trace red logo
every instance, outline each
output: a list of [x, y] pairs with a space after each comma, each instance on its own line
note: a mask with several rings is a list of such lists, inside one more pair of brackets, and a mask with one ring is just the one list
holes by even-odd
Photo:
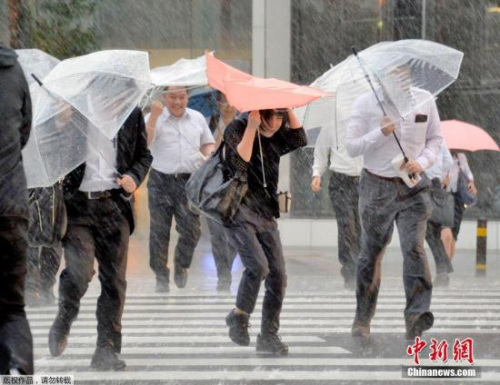
[[[407, 346], [407, 355], [412, 356], [416, 365], [420, 365], [420, 359], [419, 354], [421, 354], [427, 345], [430, 348], [429, 359], [434, 362], [438, 361], [447, 362], [448, 360], [448, 351], [449, 345], [446, 340], [439, 341], [431, 337], [431, 342], [429, 346], [425, 341], [420, 339], [420, 337], [415, 337], [415, 344]], [[471, 364], [474, 364], [473, 349], [473, 338], [467, 338], [463, 340], [455, 339], [453, 346], [453, 360], [456, 362], [467, 361]]]

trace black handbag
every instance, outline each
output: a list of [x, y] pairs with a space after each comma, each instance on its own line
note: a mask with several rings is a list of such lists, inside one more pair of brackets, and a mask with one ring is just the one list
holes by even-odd
[[205, 215], [223, 223], [231, 220], [235, 216], [248, 189], [247, 174], [238, 171], [232, 176], [228, 176], [225, 163], [225, 145], [223, 141], [216, 152], [198, 169], [191, 176], [186, 185], [186, 191], [190, 209], [196, 213]]
[[28, 241], [30, 246], [35, 247], [54, 247], [60, 242], [66, 233], [67, 225], [67, 215], [62, 186], [62, 182], [59, 182], [51, 187], [34, 188], [29, 190], [29, 218]]
[[444, 227], [454, 227], [454, 198], [452, 194], [441, 187], [437, 187], [433, 185], [430, 190], [431, 201], [432, 205], [432, 213], [429, 221], [439, 224]]

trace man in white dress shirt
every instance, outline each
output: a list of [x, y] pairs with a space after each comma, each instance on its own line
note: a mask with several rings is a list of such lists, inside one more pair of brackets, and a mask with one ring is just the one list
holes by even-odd
[[322, 176], [326, 170], [329, 162], [331, 174], [329, 186], [329, 194], [336, 217], [338, 232], [338, 258], [342, 266], [341, 273], [344, 279], [344, 285], [346, 289], [354, 290], [356, 278], [356, 263], [359, 251], [361, 232], [358, 207], [359, 196], [358, 191], [359, 181], [362, 165], [361, 157], [353, 158], [348, 155], [345, 147], [344, 140], [336, 140], [337, 136], [333, 134], [331, 127], [323, 127], [314, 151], [313, 173], [311, 187], [312, 191], [319, 192], [321, 188]]
[[[381, 264], [384, 251], [391, 240], [395, 222], [398, 228], [402, 252], [404, 260], [403, 277], [406, 295], [406, 307], [404, 312], [408, 339], [413, 339], [432, 326], [434, 317], [429, 310], [432, 292], [432, 282], [424, 245], [427, 220], [431, 212], [429, 190], [430, 182], [423, 172], [427, 168], [435, 161], [442, 141], [439, 115], [435, 103], [430, 94], [425, 91], [401, 84], [416, 109], [402, 119], [392, 122], [388, 116], [384, 116], [373, 93], [367, 93], [358, 98], [353, 106], [346, 137], [346, 145], [349, 155], [354, 157], [363, 155], [363, 169], [360, 180], [359, 199], [359, 207], [362, 230], [361, 248], [357, 269], [357, 307], [351, 334], [356, 337], [370, 338], [370, 324], [375, 312], [381, 276]], [[421, 174], [421, 180], [411, 188], [399, 177], [399, 173], [390, 162], [402, 153], [393, 137], [393, 132], [398, 136], [409, 161], [401, 167], [410, 175]], [[379, 90], [378, 96], [390, 116], [397, 116], [387, 96]], [[411, 77], [410, 68], [402, 65], [393, 76], [397, 78]]]
[[169, 283], [168, 252], [172, 220], [175, 215], [176, 229], [179, 235], [174, 258], [174, 281], [178, 288], [185, 287], [187, 280], [187, 270], [190, 266], [194, 252], [200, 237], [200, 217], [189, 210], [185, 189], [186, 184], [192, 172], [197, 169], [214, 149], [215, 141], [202, 114], [187, 107], [188, 95], [185, 87], [169, 87], [163, 98], [166, 109], [159, 100], [152, 104], [150, 116], [146, 117], [147, 123], [148, 142], [153, 156], [153, 161], [148, 184], [148, 189], [150, 216], [150, 265], [156, 276], [156, 292], [169, 292]]

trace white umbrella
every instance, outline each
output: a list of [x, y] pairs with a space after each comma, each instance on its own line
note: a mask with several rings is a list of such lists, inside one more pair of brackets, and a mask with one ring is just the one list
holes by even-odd
[[29, 142], [23, 152], [23, 157], [29, 188], [50, 186], [80, 164], [84, 162], [101, 141], [110, 140], [114, 137], [132, 111], [142, 98], [151, 85], [148, 54], [144, 52], [121, 50], [98, 51], [91, 54], [62, 61], [44, 78], [34, 112], [32, 131]]
[[[438, 43], [424, 40], [399, 40], [401, 41], [379, 43], [358, 53], [358, 57], [352, 55], [326, 72], [310, 85], [334, 94], [334, 98], [314, 102], [299, 112], [306, 128], [323, 127], [334, 131], [331, 135], [337, 142], [341, 142], [348, 124], [354, 101], [364, 93], [371, 92], [384, 95], [386, 102], [385, 113], [395, 121], [402, 119], [420, 106], [412, 103], [411, 94], [406, 91], [409, 84], [414, 88], [426, 91], [428, 96], [422, 99], [422, 104], [426, 103], [452, 84], [458, 76], [463, 56], [462, 52]], [[409, 67], [410, 71], [403, 76], [399, 75], [396, 70], [403, 65]], [[315, 144], [320, 146], [332, 144], [322, 141]]]

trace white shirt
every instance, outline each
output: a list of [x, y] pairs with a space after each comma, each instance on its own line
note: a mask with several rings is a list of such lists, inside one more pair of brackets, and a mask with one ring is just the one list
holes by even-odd
[[[167, 108], [164, 108], [163, 112], [157, 120], [154, 137], [150, 149], [153, 157], [152, 168], [165, 174], [184, 173], [191, 173], [197, 169], [203, 162], [204, 158], [200, 151], [201, 147], [206, 144], [215, 143], [214, 139], [203, 115], [197, 111], [187, 108], [181, 117], [176, 117], [170, 114]], [[146, 117], [146, 123], [149, 119], [149, 113]]]
[[103, 191], [120, 188], [116, 181], [118, 176], [117, 167], [117, 147], [116, 149], [117, 138], [109, 139], [99, 132], [97, 128], [89, 130], [89, 157], [87, 158], [84, 176], [81, 184], [79, 188], [80, 191], [89, 192]]
[[439, 178], [440, 182], [444, 179], [452, 167], [453, 165], [453, 160], [450, 152], [443, 141], [440, 151], [434, 164], [429, 167], [425, 172], [430, 179]]
[[[383, 114], [373, 93], [369, 92], [359, 97], [353, 105], [351, 116], [349, 120], [346, 138], [346, 145], [348, 154], [353, 157], [363, 155], [363, 167], [375, 174], [386, 177], [397, 177], [398, 173], [391, 164], [392, 159], [401, 154], [400, 150], [392, 134], [386, 136], [382, 133], [380, 124]], [[407, 156], [411, 160], [417, 160], [425, 171], [435, 160], [440, 150], [442, 139], [440, 128], [440, 120], [435, 101], [428, 92], [417, 88], [411, 88], [413, 103], [418, 107], [403, 120], [396, 122], [396, 133]], [[427, 121], [419, 123], [415, 122], [416, 115], [427, 115]], [[383, 103], [383, 96], [380, 92], [380, 97]], [[385, 109], [390, 110], [388, 105]]]
[[313, 173], [313, 177], [317, 176], [322, 177], [328, 166], [328, 159], [330, 156], [330, 170], [339, 173], [345, 174], [351, 176], [359, 176], [362, 168], [362, 157], [351, 158], [348, 154], [345, 145], [345, 138], [342, 138], [341, 130], [335, 131], [335, 129], [330, 126], [323, 126], [317, 140], [314, 152], [314, 162], [312, 167]]
[[458, 178], [460, 169], [465, 173], [470, 183], [474, 180], [473, 175], [468, 164], [467, 157], [463, 153], [459, 153], [453, 156], [453, 165], [449, 171], [450, 183], [447, 190], [455, 192], [457, 191]]

